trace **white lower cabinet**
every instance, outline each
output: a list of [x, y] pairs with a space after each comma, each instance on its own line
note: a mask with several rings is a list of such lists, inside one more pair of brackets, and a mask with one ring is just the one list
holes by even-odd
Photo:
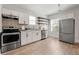
[[27, 40], [26, 39], [26, 32], [25, 31], [21, 31], [21, 45], [25, 45]]
[[33, 42], [37, 41], [41, 39], [41, 31], [32, 31], [34, 30], [30, 31], [32, 30], [29, 30], [25, 31], [21, 31], [21, 44], [22, 46]]
[[36, 41], [36, 32], [35, 31], [31, 32], [33, 33], [33, 39], [31, 40]]
[[42, 39], [41, 38], [41, 31], [38, 31], [37, 41], [38, 40]]
[[37, 41], [41, 39], [41, 31], [33, 31], [33, 41]]
[[33, 36], [31, 35], [33, 35], [32, 31], [28, 31], [28, 43], [34, 42], [33, 41]]

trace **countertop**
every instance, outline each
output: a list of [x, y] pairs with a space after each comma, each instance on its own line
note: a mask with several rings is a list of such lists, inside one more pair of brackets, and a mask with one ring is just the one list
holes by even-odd
[[34, 30], [31, 29], [27, 29], [29, 30], [19, 30], [22, 31], [42, 31], [38, 29], [32, 29]]

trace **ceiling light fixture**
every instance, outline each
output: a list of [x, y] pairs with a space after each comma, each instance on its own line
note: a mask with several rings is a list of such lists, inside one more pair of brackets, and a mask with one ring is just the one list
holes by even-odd
[[61, 6], [62, 5], [58, 4], [58, 12], [62, 11], [61, 10], [60, 8]]

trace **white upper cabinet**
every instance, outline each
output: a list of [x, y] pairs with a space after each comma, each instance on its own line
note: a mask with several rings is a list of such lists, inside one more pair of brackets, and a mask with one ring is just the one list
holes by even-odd
[[12, 11], [10, 9], [2, 8], [2, 14], [4, 14], [11, 15], [12, 13]]
[[11, 10], [12, 14], [12, 15], [17, 16], [19, 16], [19, 12], [15, 10]]
[[28, 15], [24, 13], [20, 13], [19, 16], [19, 24], [28, 24], [29, 19]]
[[19, 24], [24, 24], [24, 20], [23, 13], [20, 13], [19, 11]]
[[19, 18], [19, 24], [28, 24], [29, 20], [29, 16], [25, 13], [16, 11], [17, 10], [13, 10], [6, 8], [2, 8], [2, 14], [8, 15], [12, 15], [20, 17]]

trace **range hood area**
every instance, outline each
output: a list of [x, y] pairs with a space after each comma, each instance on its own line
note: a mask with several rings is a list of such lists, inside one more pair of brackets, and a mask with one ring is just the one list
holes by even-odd
[[2, 17], [5, 18], [14, 19], [18, 20], [19, 17], [17, 16], [12, 15], [2, 14]]
[[19, 28], [18, 20], [19, 22], [19, 18], [16, 16], [8, 15], [4, 15], [3, 13], [2, 18], [2, 27], [3, 29], [10, 28], [15, 28], [19, 29], [18, 26]]

